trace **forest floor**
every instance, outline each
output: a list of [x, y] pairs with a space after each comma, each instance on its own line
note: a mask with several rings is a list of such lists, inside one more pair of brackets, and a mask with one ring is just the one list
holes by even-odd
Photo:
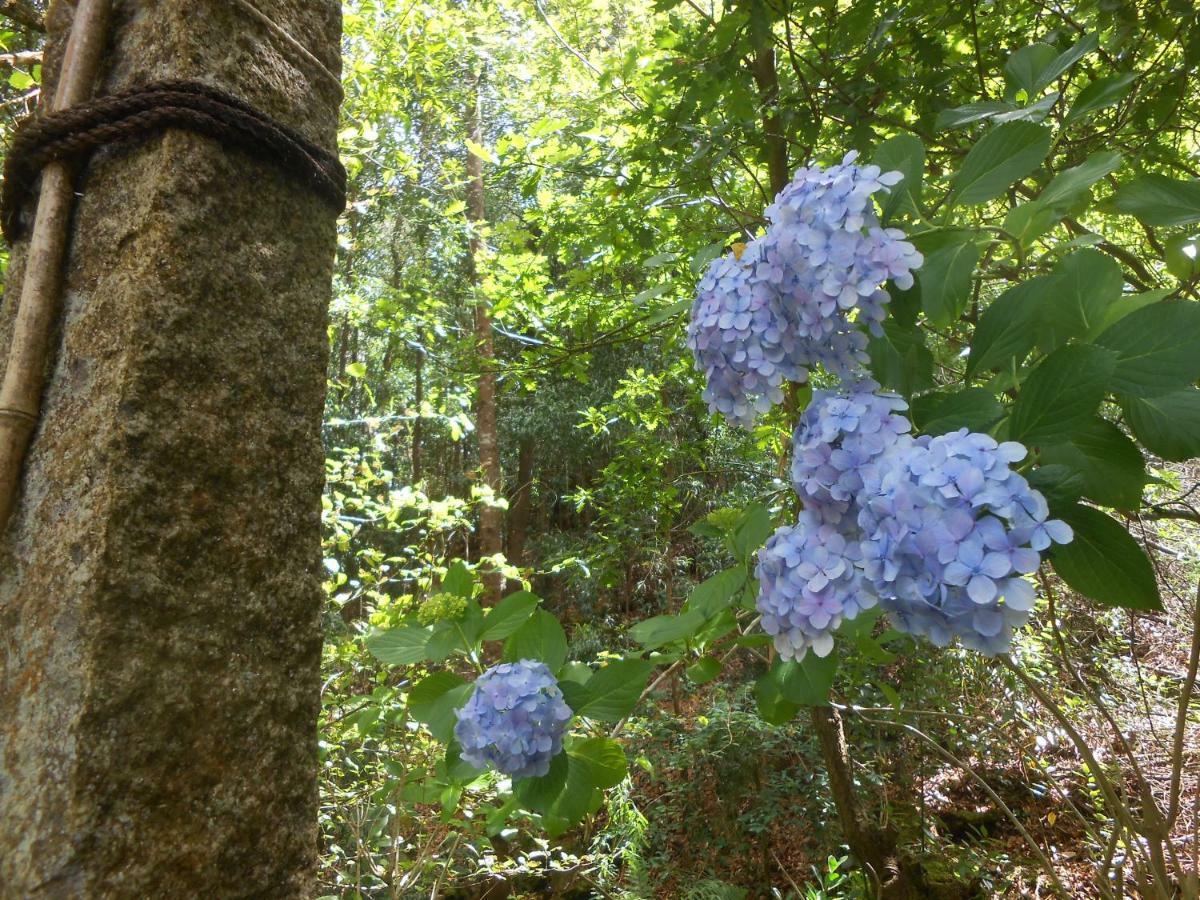
[[[396, 767], [364, 765], [327, 783], [323, 888], [328, 897], [529, 897], [714, 898], [828, 898], [873, 896], [847, 867], [820, 757], [803, 715], [784, 726], [768, 726], [758, 716], [750, 687], [763, 662], [746, 652], [711, 683], [696, 687], [683, 678], [665, 684], [627, 734], [632, 776], [588, 827], [549, 842], [532, 823], [487, 841], [456, 840], [436, 802], [410, 804], [395, 831], [404, 833], [399, 844], [369, 828], [370, 799]], [[1094, 882], [1097, 861], [1109, 852], [1121, 861], [1121, 847], [1106, 847], [1108, 813], [1074, 748], [1054, 720], [995, 663], [967, 651], [922, 651], [915, 645], [892, 662], [855, 675], [840, 695], [861, 794], [871, 816], [898, 829], [904, 846], [961, 897], [1053, 897], [1049, 881], [1016, 823], [1036, 841], [1073, 897], [1100, 897]], [[1200, 566], [1200, 522], [1166, 518], [1131, 522], [1158, 567], [1165, 609], [1155, 613], [1099, 612], [1055, 584], [1057, 633], [1043, 616], [1021, 637], [1018, 658], [1050, 685], [1103, 764], [1120, 772], [1131, 797], [1139, 787], [1122, 748], [1094, 705], [1097, 698], [1118, 726], [1155, 797], [1166, 798], [1171, 780], [1171, 740], [1187, 665], [1190, 624]], [[1195, 867], [1200, 805], [1200, 711], [1193, 707], [1183, 745], [1182, 811], [1174, 828], [1174, 846]], [[1200, 488], [1200, 466], [1172, 466], [1160, 493], [1187, 503]], [[409, 735], [405, 750], [411, 767], [434, 749]], [[402, 890], [396, 890], [397, 874], [418, 863], [425, 868]], [[347, 758], [359, 753], [344, 731], [339, 738]], [[344, 824], [357, 818], [361, 826], [349, 842]]]

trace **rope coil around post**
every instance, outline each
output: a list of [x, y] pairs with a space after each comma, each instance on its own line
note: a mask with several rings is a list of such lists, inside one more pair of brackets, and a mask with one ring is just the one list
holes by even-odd
[[38, 174], [48, 163], [83, 158], [100, 147], [141, 138], [172, 128], [194, 131], [242, 150], [257, 159], [269, 162], [315, 192], [339, 214], [345, 205], [346, 173], [337, 156], [225, 91], [194, 81], [159, 81], [23, 121], [14, 135], [5, 161], [3, 189], [0, 193], [0, 226], [10, 244], [22, 236], [21, 213], [32, 193]]

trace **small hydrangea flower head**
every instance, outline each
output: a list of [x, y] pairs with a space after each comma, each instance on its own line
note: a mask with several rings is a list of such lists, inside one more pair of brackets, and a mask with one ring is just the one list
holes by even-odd
[[839, 529], [838, 523], [824, 521], [817, 510], [804, 510], [795, 526], [788, 526], [778, 529], [759, 553], [756, 574], [760, 587], [757, 605], [763, 630], [772, 637], [777, 651], [784, 660], [802, 659], [810, 648], [820, 658], [828, 655], [834, 644], [832, 632], [846, 619], [853, 619], [861, 610], [875, 605], [875, 596], [862, 578], [857, 541], [846, 537]]
[[457, 721], [453, 734], [460, 744], [462, 758], [479, 770], [490, 766], [514, 779], [547, 775], [552, 759], [562, 751], [562, 740], [573, 713], [564, 700], [556, 679], [544, 663], [533, 660], [521, 660], [514, 663], [502, 663], [487, 670], [475, 681], [475, 690], [465, 705], [456, 711]]

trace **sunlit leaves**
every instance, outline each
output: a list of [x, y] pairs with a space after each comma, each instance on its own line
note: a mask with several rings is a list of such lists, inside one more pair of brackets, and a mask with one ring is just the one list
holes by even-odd
[[1112, 208], [1118, 212], [1135, 216], [1144, 224], [1155, 226], [1172, 226], [1189, 224], [1200, 220], [1200, 180], [1184, 181], [1157, 174], [1149, 174], [1123, 185], [1118, 189], [1112, 200]]

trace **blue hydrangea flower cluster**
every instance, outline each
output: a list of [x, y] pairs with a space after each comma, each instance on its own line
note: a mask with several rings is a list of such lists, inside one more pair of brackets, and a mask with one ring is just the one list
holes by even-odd
[[712, 411], [721, 413], [732, 424], [750, 427], [758, 416], [783, 399], [784, 382], [803, 383], [816, 364], [841, 378], [857, 378], [866, 362], [867, 329], [878, 332], [889, 296], [881, 286], [890, 279], [903, 290], [913, 286], [912, 272], [923, 259], [899, 230], [881, 228], [871, 195], [888, 190], [902, 178], [899, 172], [882, 173], [878, 166], [857, 166], [852, 152], [840, 164], [825, 170], [815, 166], [801, 169], [766, 211], [768, 229], [739, 252], [715, 260], [701, 279], [689, 324], [688, 341], [697, 369], [707, 376], [704, 396]]
[[760, 610], [763, 626], [785, 659], [801, 659], [809, 648], [822, 657], [833, 648], [832, 632], [841, 622], [878, 603], [898, 629], [925, 637], [941, 647], [956, 638], [965, 646], [990, 654], [1007, 651], [1014, 629], [1026, 623], [1034, 602], [1034, 587], [1023, 577], [1037, 570], [1042, 549], [1071, 540], [1071, 529], [1061, 521], [1049, 520], [1046, 500], [1009, 466], [1027, 454], [1022, 445], [963, 430], [946, 435], [911, 437], [903, 400], [865, 379], [836, 390], [817, 392], [795, 431], [792, 475], [795, 489], [806, 505], [797, 524], [779, 529], [759, 554]]
[[552, 673], [544, 663], [532, 660], [522, 660], [517, 662], [500, 664], [485, 671], [475, 682], [475, 689], [467, 703], [456, 711], [457, 721], [453, 734], [460, 744], [462, 758], [480, 770], [490, 766], [514, 779], [546, 775], [553, 758], [562, 751], [562, 740], [572, 714]]

